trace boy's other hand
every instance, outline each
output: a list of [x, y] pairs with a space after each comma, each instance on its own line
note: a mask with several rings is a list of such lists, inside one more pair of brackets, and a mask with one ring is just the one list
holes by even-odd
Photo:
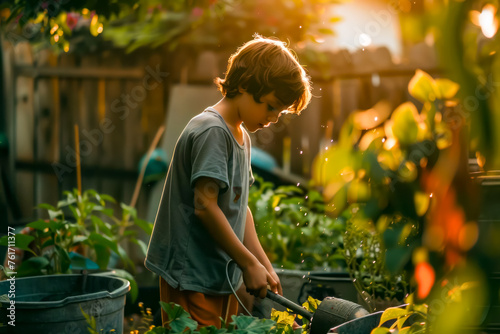
[[272, 276], [267, 270], [261, 263], [257, 261], [256, 263], [247, 267], [243, 269], [243, 279], [248, 292], [253, 295], [261, 298], [265, 298], [267, 293], [267, 289], [268, 285], [270, 286], [272, 291], [278, 291], [278, 284]]

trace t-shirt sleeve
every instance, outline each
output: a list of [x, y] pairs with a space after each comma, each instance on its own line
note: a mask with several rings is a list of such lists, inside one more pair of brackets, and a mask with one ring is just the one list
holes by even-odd
[[194, 138], [191, 153], [191, 162], [192, 170], [190, 182], [192, 189], [194, 187], [198, 178], [203, 177], [209, 177], [218, 181], [220, 190], [223, 191], [227, 190], [229, 184], [228, 175], [229, 148], [227, 135], [223, 129], [218, 127], [213, 127], [206, 130]]

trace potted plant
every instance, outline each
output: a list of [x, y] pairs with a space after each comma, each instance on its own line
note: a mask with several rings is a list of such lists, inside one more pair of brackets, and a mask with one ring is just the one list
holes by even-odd
[[[57, 279], [47, 280], [44, 275], [50, 275], [71, 274], [72, 269], [97, 269], [101, 271], [109, 270], [111, 260], [114, 255], [120, 260], [125, 270], [114, 268], [104, 274], [122, 277], [130, 281], [130, 295], [132, 303], [136, 298], [138, 291], [136, 281], [130, 272], [135, 273], [134, 265], [122, 246], [123, 242], [128, 241], [137, 244], [145, 256], [146, 246], [144, 242], [137, 238], [138, 231], [131, 228], [137, 226], [150, 235], [153, 225], [138, 218], [135, 209], [122, 203], [121, 208], [121, 214], [117, 217], [110, 205], [117, 203], [112, 197], [90, 190], [84, 191], [81, 195], [77, 189], [71, 192], [64, 192], [65, 198], [54, 206], [47, 204], [41, 204], [37, 207], [47, 210], [48, 219], [40, 219], [27, 225], [29, 232], [25, 234], [17, 234], [12, 245], [7, 235], [0, 240], [1, 245], [14, 246], [23, 250], [25, 255], [21, 263], [17, 263], [7, 257], [7, 276], [13, 275], [18, 280], [22, 277], [33, 277], [31, 284], [51, 291], [51, 282], [56, 284]], [[35, 281], [44, 281], [42, 285], [37, 285]], [[80, 291], [82, 295], [86, 295], [86, 291]], [[16, 297], [21, 298], [20, 291]], [[89, 294], [95, 295], [94, 291]]]

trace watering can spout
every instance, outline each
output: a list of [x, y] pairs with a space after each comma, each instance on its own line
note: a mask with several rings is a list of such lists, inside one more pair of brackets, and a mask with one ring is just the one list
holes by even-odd
[[370, 313], [360, 305], [353, 302], [338, 298], [332, 297], [328, 297], [323, 300], [314, 314], [302, 307], [279, 295], [269, 290], [268, 289], [266, 297], [284, 306], [305, 318], [310, 320], [311, 334], [326, 334], [332, 328], [354, 319], [362, 317]]
[[338, 298], [332, 297], [328, 297], [323, 300], [314, 314], [313, 321], [311, 321], [311, 334], [325, 334], [332, 328], [342, 324], [348, 321], [368, 315], [370, 313], [360, 305], [353, 302]]

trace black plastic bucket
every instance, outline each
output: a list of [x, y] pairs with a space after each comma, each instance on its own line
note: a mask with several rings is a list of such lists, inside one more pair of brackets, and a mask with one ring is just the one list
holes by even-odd
[[122, 333], [125, 301], [125, 296], [131, 286], [127, 280], [116, 277], [97, 275], [48, 275], [14, 279], [0, 282], [0, 294], [1, 298], [0, 319], [2, 323], [0, 333], [84, 334], [88, 333], [88, 324], [82, 311], [95, 318], [97, 331], [107, 333], [112, 330], [118, 333]]

